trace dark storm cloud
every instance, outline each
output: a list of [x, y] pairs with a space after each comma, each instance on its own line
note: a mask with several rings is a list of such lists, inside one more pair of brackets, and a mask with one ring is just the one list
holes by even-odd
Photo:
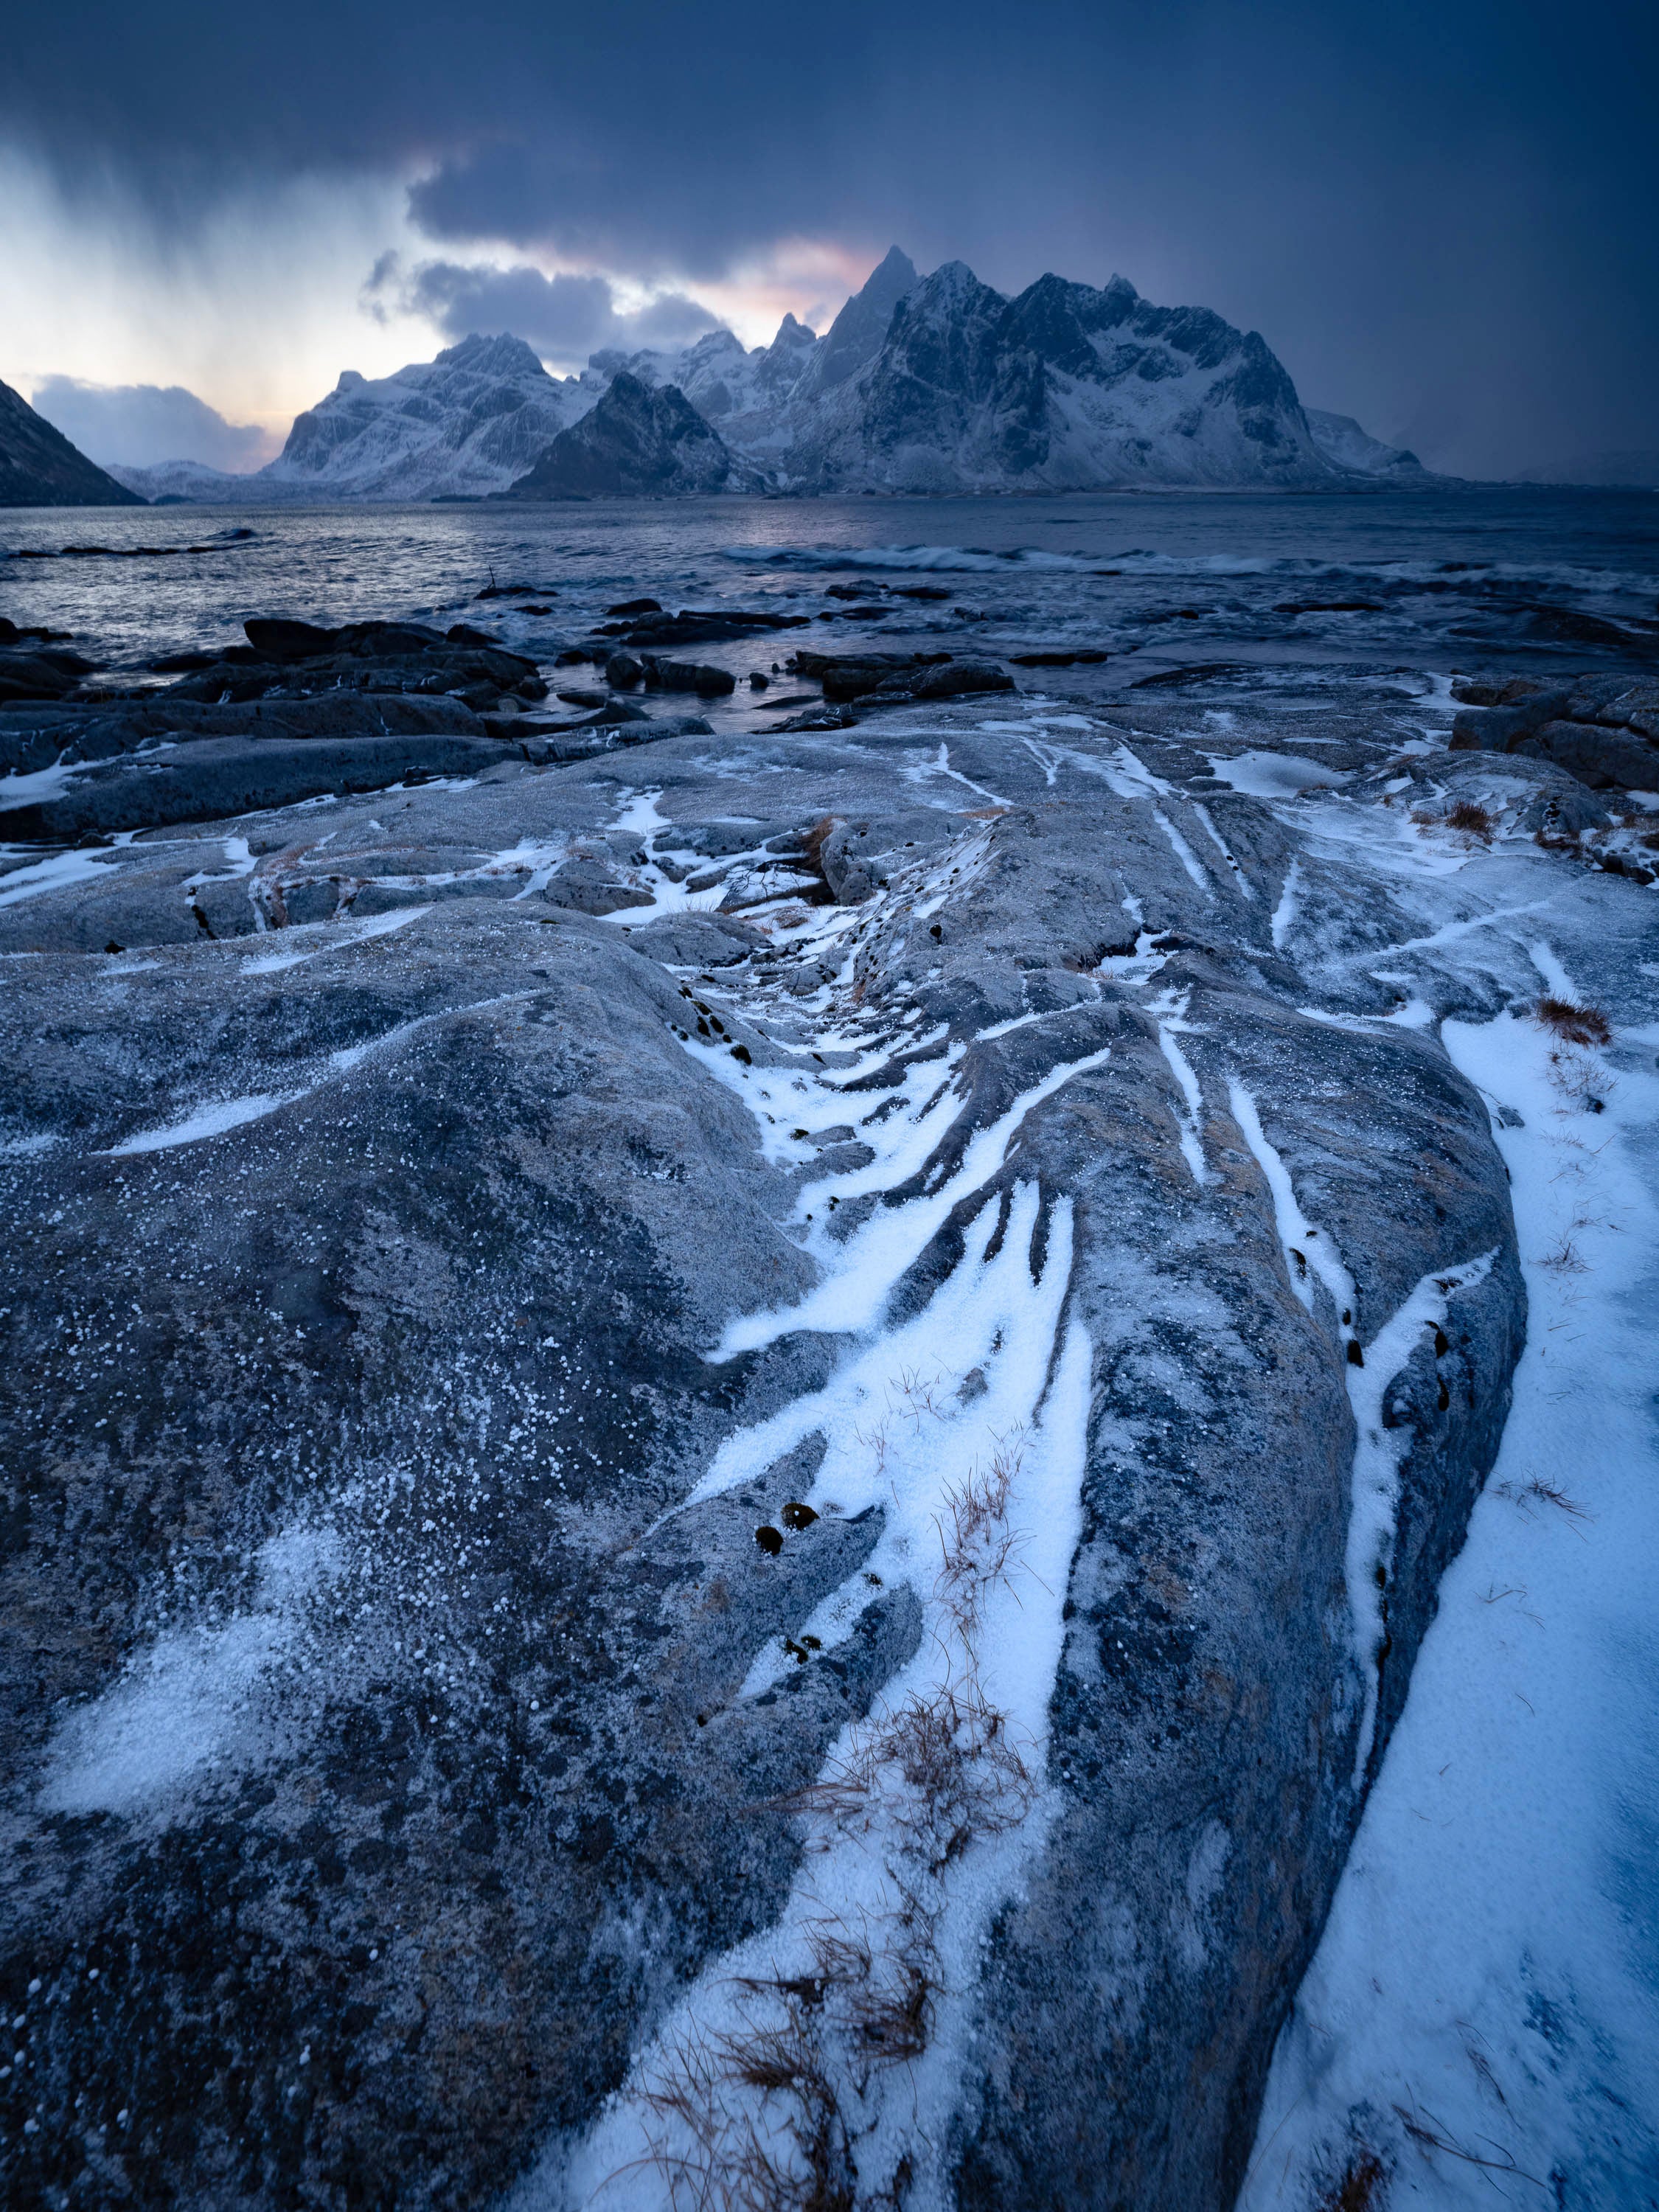
[[179, 224], [241, 181], [304, 171], [417, 172], [411, 210], [437, 246], [460, 264], [479, 240], [696, 286], [791, 233], [880, 249], [896, 236], [924, 264], [958, 254], [1006, 290], [1049, 268], [1097, 283], [1119, 266], [1155, 299], [1199, 301], [1267, 335], [1310, 401], [1358, 413], [1382, 435], [1408, 430], [1432, 459], [1498, 468], [1575, 447], [1659, 443], [1651, 364], [1659, 348], [1659, 135], [1652, 130], [1659, 12], [1634, 0], [1596, 0], [1571, 12], [1534, 0], [1399, 0], [1389, 9], [1334, 9], [1307, 0], [1168, 0], [1157, 10], [1124, 0], [923, 0], [905, 8], [844, 0], [828, 16], [732, 0], [674, 9], [627, 0], [580, 11], [510, 0], [465, 19], [371, 0], [234, 9], [163, 0], [143, 9], [66, 0], [13, 24], [0, 91], [0, 130], [38, 149], [68, 179], [112, 171]]
[[272, 457], [275, 447], [269, 434], [258, 427], [234, 424], [184, 387], [147, 385], [102, 386], [64, 376], [50, 376], [36, 382], [31, 395], [33, 408], [100, 465], [146, 466], [169, 460], [191, 459], [228, 471], [251, 471]]
[[549, 362], [578, 368], [601, 348], [680, 347], [717, 325], [717, 318], [698, 302], [679, 293], [660, 295], [635, 313], [618, 313], [611, 284], [604, 276], [559, 274], [550, 278], [533, 266], [501, 269], [434, 259], [406, 269], [397, 255], [387, 253], [377, 264], [364, 289], [365, 305], [382, 317], [392, 311], [422, 314], [447, 338], [510, 332], [523, 338]]

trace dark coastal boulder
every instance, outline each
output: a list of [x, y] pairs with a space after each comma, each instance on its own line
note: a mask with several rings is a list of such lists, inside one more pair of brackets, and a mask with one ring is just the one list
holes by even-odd
[[744, 489], [748, 478], [720, 436], [674, 386], [655, 390], [626, 372], [617, 374], [592, 410], [553, 440], [535, 466], [498, 498], [541, 500], [565, 497], [692, 495]]
[[1553, 684], [1528, 678], [1502, 681], [1462, 680], [1454, 687], [1455, 696], [1468, 702], [1454, 719], [1450, 748], [1530, 755], [1553, 763], [1592, 789], [1659, 790], [1659, 682], [1650, 677], [1610, 674]]
[[0, 775], [35, 771], [59, 763], [67, 769], [162, 746], [182, 748], [198, 738], [219, 738], [252, 741], [380, 737], [483, 737], [485, 720], [457, 698], [409, 693], [374, 694], [335, 691], [308, 698], [264, 698], [231, 703], [172, 701], [154, 692], [114, 702], [81, 705], [73, 701], [0, 710]]
[[165, 694], [169, 702], [236, 703], [260, 700], [332, 697], [346, 692], [378, 696], [416, 694], [433, 698], [453, 698], [476, 712], [495, 712], [505, 698], [536, 702], [548, 695], [535, 661], [487, 640], [456, 640], [416, 624], [365, 624], [328, 629], [305, 623], [255, 619], [246, 625], [254, 644], [234, 649], [182, 677]]
[[898, 672], [887, 678], [876, 694], [878, 700], [890, 693], [926, 702], [998, 692], [1012, 692], [1018, 688], [1006, 667], [994, 661], [963, 659], [944, 665], [926, 668], [911, 677]]
[[146, 502], [89, 460], [12, 388], [0, 381], [0, 507], [129, 507]]
[[20, 701], [64, 699], [76, 690], [82, 678], [92, 672], [93, 664], [76, 653], [46, 646], [21, 644], [0, 648], [0, 706]]
[[475, 775], [501, 765], [501, 744], [482, 735], [380, 733], [339, 737], [210, 737], [160, 753], [124, 752], [73, 769], [57, 793], [0, 811], [0, 836], [31, 840], [74, 841], [120, 830], [203, 821], [254, 808], [285, 806], [327, 794], [368, 792], [436, 777]]
[[601, 626], [599, 636], [621, 638], [631, 648], [720, 641], [805, 626], [811, 617], [773, 611], [721, 608], [711, 610], [685, 610], [672, 614], [659, 611]]
[[730, 672], [705, 664], [681, 663], [647, 655], [643, 659], [644, 681], [647, 688], [678, 691], [690, 691], [709, 697], [730, 695], [735, 689], [735, 678]]

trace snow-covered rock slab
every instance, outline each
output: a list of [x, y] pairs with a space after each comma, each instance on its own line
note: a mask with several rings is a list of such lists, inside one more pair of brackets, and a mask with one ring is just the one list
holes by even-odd
[[[1650, 939], [1646, 890], [1534, 836], [1528, 810], [1559, 769], [1426, 750], [1446, 708], [1385, 678], [1318, 718], [1241, 695], [1225, 731], [1169, 691], [1113, 719], [1033, 698], [907, 708], [834, 732], [676, 737], [589, 763], [315, 804], [41, 857], [0, 876], [0, 917], [28, 915], [29, 950], [2, 963], [10, 1521], [8, 1981], [17, 2016], [13, 2156], [36, 2195], [344, 2204], [391, 2188], [410, 2205], [666, 2205], [750, 2191], [757, 2202], [1176, 2207], [1227, 2203], [1244, 2172], [1267, 2072], [1504, 1423], [1527, 1315], [1507, 1180], [1477, 1064], [1437, 1024], [1533, 1024], [1545, 943], [1589, 936], [1634, 975]], [[1461, 777], [1480, 773], [1482, 827], [1454, 819]], [[1594, 1134], [1596, 1046], [1571, 1107]]]

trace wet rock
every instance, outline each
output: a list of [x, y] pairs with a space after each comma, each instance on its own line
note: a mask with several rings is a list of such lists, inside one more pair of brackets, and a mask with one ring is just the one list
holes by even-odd
[[1551, 760], [1592, 789], [1659, 790], [1659, 744], [1638, 732], [1562, 719], [1551, 720], [1522, 736], [1510, 750]]
[[57, 647], [15, 646], [0, 651], [0, 706], [12, 702], [61, 699], [74, 694], [82, 678], [92, 672], [93, 665], [80, 655]]
[[633, 648], [707, 643], [754, 636], [806, 624], [808, 617], [730, 609], [690, 610], [606, 625], [604, 634], [621, 637]]
[[597, 712], [589, 718], [594, 726], [617, 726], [648, 722], [652, 718], [646, 710], [627, 701], [617, 699], [605, 699], [600, 703]]
[[340, 631], [289, 617], [252, 618], [243, 627], [254, 652], [264, 658], [278, 660], [301, 660], [334, 653], [339, 649]]
[[842, 729], [854, 726], [860, 719], [851, 705], [824, 704], [789, 717], [776, 726], [783, 732]]
[[76, 839], [127, 829], [195, 822], [255, 808], [287, 805], [330, 793], [363, 792], [436, 776], [477, 775], [499, 764], [500, 749], [488, 738], [455, 735], [383, 736], [313, 738], [208, 737], [161, 754], [126, 753], [77, 768], [58, 793], [0, 812], [0, 835], [27, 839]]
[[647, 655], [642, 665], [647, 688], [678, 691], [692, 691], [704, 696], [720, 696], [730, 695], [735, 689], [735, 678], [730, 672], [708, 665], [674, 662]]
[[[1017, 687], [1006, 669], [995, 662], [961, 660], [942, 666], [927, 668], [912, 676], [898, 672], [890, 676], [878, 687], [876, 696], [878, 702], [887, 695], [927, 701], [986, 693], [1014, 691]], [[826, 678], [826, 697], [830, 696]]]

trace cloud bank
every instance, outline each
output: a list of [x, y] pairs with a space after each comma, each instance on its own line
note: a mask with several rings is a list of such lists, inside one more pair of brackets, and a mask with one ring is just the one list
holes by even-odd
[[36, 385], [30, 399], [36, 410], [99, 465], [145, 466], [175, 459], [191, 459], [230, 472], [251, 472], [275, 456], [282, 441], [264, 427], [231, 423], [216, 410], [180, 386], [130, 385], [103, 386], [62, 375], [49, 375]]
[[505, 268], [433, 259], [412, 266], [390, 251], [378, 260], [364, 289], [364, 303], [375, 317], [420, 315], [452, 342], [475, 331], [486, 335], [509, 332], [526, 340], [551, 368], [580, 370], [593, 352], [608, 348], [679, 347], [719, 326], [719, 319], [708, 308], [678, 291], [659, 294], [633, 312], [619, 311], [615, 288], [605, 276], [559, 273], [550, 276], [528, 264]]
[[[301, 179], [343, 204], [395, 190], [400, 216], [363, 255], [340, 302], [339, 341], [383, 335], [356, 305], [364, 274], [388, 246], [404, 254], [416, 325], [494, 315], [519, 271], [549, 272], [514, 295], [555, 359], [607, 322], [604, 291], [570, 284], [611, 282], [611, 314], [658, 293], [717, 302], [785, 238], [813, 240], [872, 262], [897, 236], [923, 266], [959, 256], [1006, 292], [1048, 270], [1097, 284], [1119, 268], [1156, 301], [1203, 303], [1269, 339], [1311, 403], [1338, 408], [1442, 466], [1492, 473], [1553, 453], [1658, 444], [1659, 135], [1651, 128], [1659, 13], [1636, 0], [1590, 0], [1568, 12], [1538, 0], [1398, 0], [1388, 9], [1333, 9], [1321, 1], [1135, 0], [842, 1], [830, 22], [757, 0], [706, 0], [696, 11], [635, 0], [582, 10], [501, 0], [471, 29], [380, 0], [289, 0], [281, 21], [210, 0], [69, 0], [9, 25], [0, 95], [0, 147], [40, 164], [86, 208], [106, 184], [143, 210], [159, 242], [149, 272], [162, 296], [189, 240], [230, 198], [252, 206]], [[236, 332], [245, 348], [281, 343], [286, 305], [273, 283], [266, 310]], [[26, 327], [56, 313], [43, 289], [7, 304]], [[229, 408], [224, 392], [179, 370], [179, 379]]]

